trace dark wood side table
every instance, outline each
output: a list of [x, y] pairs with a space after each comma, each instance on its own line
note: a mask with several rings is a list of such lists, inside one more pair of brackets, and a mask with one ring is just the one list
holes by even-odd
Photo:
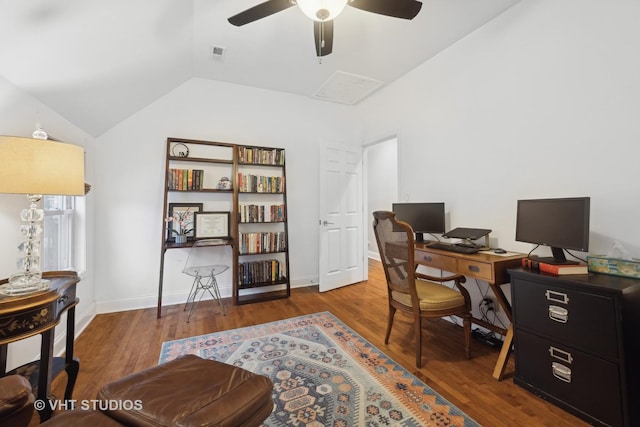
[[[79, 301], [76, 295], [76, 285], [80, 280], [76, 272], [68, 271], [43, 272], [43, 278], [50, 280], [50, 288], [44, 291], [18, 296], [0, 296], [0, 376], [17, 373], [26, 376], [34, 387], [36, 398], [46, 403], [43, 409], [38, 411], [41, 421], [49, 419], [53, 411], [49, 403], [51, 383], [52, 379], [64, 369], [68, 376], [64, 399], [70, 401], [79, 369], [79, 360], [73, 356], [75, 327], [75, 307]], [[8, 344], [39, 334], [41, 337], [40, 360], [21, 366], [7, 373], [6, 369]], [[64, 312], [67, 312], [66, 350], [64, 358], [53, 358], [53, 351], [55, 328]], [[7, 283], [5, 278], [0, 284]]]

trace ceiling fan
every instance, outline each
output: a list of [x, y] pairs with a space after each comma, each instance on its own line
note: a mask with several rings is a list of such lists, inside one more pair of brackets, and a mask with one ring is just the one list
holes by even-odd
[[340, 14], [346, 5], [377, 14], [411, 20], [417, 15], [422, 6], [422, 2], [414, 0], [269, 0], [248, 9], [229, 18], [228, 21], [235, 26], [242, 26], [292, 7], [297, 4], [304, 13], [314, 21], [314, 36], [316, 53], [318, 57], [326, 56], [332, 53], [333, 39], [333, 19]]

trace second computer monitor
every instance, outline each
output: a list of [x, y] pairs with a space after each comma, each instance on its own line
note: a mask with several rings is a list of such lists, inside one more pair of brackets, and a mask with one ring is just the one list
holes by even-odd
[[396, 218], [408, 223], [412, 228], [416, 236], [416, 241], [423, 241], [423, 234], [441, 234], [445, 232], [445, 209], [444, 202], [424, 202], [420, 203], [393, 203], [392, 208], [393, 212], [396, 213]]

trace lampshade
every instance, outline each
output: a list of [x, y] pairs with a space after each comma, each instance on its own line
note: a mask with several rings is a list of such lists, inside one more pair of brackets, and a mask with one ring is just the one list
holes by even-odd
[[297, 4], [306, 16], [315, 21], [327, 21], [332, 20], [340, 14], [344, 8], [348, 0], [297, 0]]
[[10, 276], [7, 283], [0, 285], [0, 295], [14, 296], [46, 290], [49, 285], [47, 280], [42, 280], [42, 274], [40, 270], [40, 237], [43, 232], [41, 224], [45, 212], [36, 205], [43, 195], [83, 195], [85, 190], [84, 177], [84, 151], [82, 147], [46, 139], [47, 135], [42, 129], [38, 129], [31, 138], [0, 136], [0, 193], [26, 194], [31, 206], [21, 212], [20, 217], [24, 223], [19, 229], [26, 239], [18, 247], [21, 253], [17, 264], [22, 270]]
[[8, 136], [0, 136], [0, 193], [66, 195], [84, 195], [84, 151], [82, 147], [56, 141]]

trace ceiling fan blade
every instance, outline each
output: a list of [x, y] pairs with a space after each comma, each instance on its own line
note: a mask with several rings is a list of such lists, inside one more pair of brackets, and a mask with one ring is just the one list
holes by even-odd
[[419, 12], [422, 6], [422, 2], [414, 0], [350, 0], [347, 4], [356, 8], [374, 13], [398, 18], [409, 19], [413, 19]]
[[333, 20], [320, 22], [314, 21], [314, 36], [316, 51], [316, 55], [320, 57], [328, 55], [332, 53], [333, 37], [334, 30]]
[[290, 0], [269, 0], [264, 2], [228, 18], [228, 21], [235, 26], [241, 26], [271, 15], [289, 8], [295, 6], [295, 3]]

